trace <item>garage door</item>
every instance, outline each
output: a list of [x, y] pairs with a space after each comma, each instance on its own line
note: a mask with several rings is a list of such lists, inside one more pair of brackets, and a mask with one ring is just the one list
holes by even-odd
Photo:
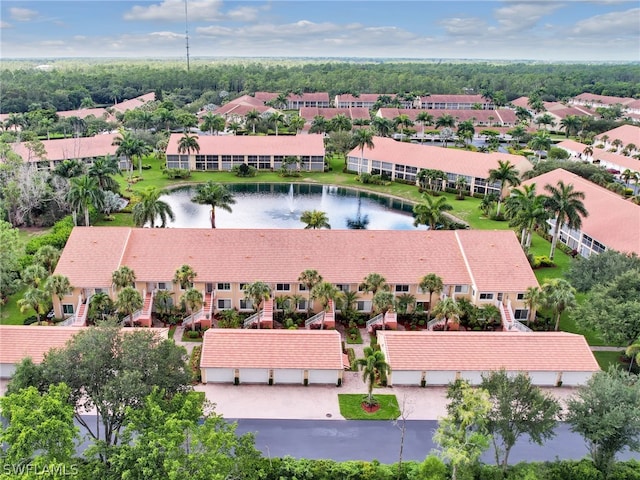
[[257, 383], [266, 384], [268, 383], [269, 375], [268, 369], [240, 369], [239, 374], [239, 379], [240, 383]]
[[300, 385], [303, 384], [303, 370], [299, 369], [274, 369], [273, 373], [274, 377], [274, 384], [296, 384]]
[[207, 383], [233, 383], [234, 379], [234, 369], [207, 368], [203, 370], [205, 370], [206, 380]]
[[338, 379], [338, 370], [309, 370], [309, 384], [336, 384]]

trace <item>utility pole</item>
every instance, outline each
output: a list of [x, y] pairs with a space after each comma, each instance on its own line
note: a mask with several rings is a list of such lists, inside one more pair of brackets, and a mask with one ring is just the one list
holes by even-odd
[[185, 32], [186, 48], [186, 52], [187, 72], [191, 71], [190, 70], [190, 65], [189, 44], [188, 22], [188, 8], [187, 6], [188, 0], [184, 0], [185, 12]]

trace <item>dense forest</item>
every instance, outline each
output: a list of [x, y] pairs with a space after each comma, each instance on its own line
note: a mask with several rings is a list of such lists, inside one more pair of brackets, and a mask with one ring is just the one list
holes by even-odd
[[39, 108], [52, 108], [58, 111], [79, 109], [83, 100], [90, 98], [94, 104], [105, 106], [152, 91], [169, 93], [186, 104], [199, 100], [204, 103], [255, 91], [292, 92], [328, 91], [332, 95], [343, 93], [386, 93], [445, 94], [478, 93], [495, 95], [507, 102], [523, 95], [538, 94], [542, 100], [551, 101], [566, 99], [583, 92], [626, 97], [640, 97], [640, 64], [537, 64], [511, 63], [498, 65], [487, 63], [383, 62], [312, 61], [308, 63], [277, 60], [195, 61], [188, 72], [183, 64], [156, 61], [106, 62], [63, 61], [51, 62], [53, 69], [44, 70], [23, 62], [5, 62], [0, 72], [2, 91], [0, 113], [20, 113]]

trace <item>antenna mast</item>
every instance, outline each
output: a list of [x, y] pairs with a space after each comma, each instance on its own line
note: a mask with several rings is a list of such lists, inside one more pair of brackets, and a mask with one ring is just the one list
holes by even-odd
[[186, 48], [186, 52], [187, 70], [189, 73], [190, 69], [190, 65], [189, 46], [188, 20], [188, 15], [187, 4], [188, 0], [184, 0], [185, 12], [185, 32]]

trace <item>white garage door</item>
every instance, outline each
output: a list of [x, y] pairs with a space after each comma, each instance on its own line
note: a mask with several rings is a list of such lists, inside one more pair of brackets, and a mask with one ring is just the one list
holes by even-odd
[[240, 369], [239, 374], [239, 383], [256, 383], [267, 384], [269, 377], [269, 373], [268, 369]]
[[308, 370], [308, 384], [336, 384], [338, 380], [338, 370]]
[[14, 374], [16, 367], [16, 365], [12, 363], [1, 363], [0, 366], [0, 378], [7, 379], [5, 378], [9, 378]]
[[303, 369], [274, 369], [273, 373], [274, 379], [274, 384], [303, 384]]
[[210, 368], [205, 368], [206, 383], [234, 383], [234, 369]]

